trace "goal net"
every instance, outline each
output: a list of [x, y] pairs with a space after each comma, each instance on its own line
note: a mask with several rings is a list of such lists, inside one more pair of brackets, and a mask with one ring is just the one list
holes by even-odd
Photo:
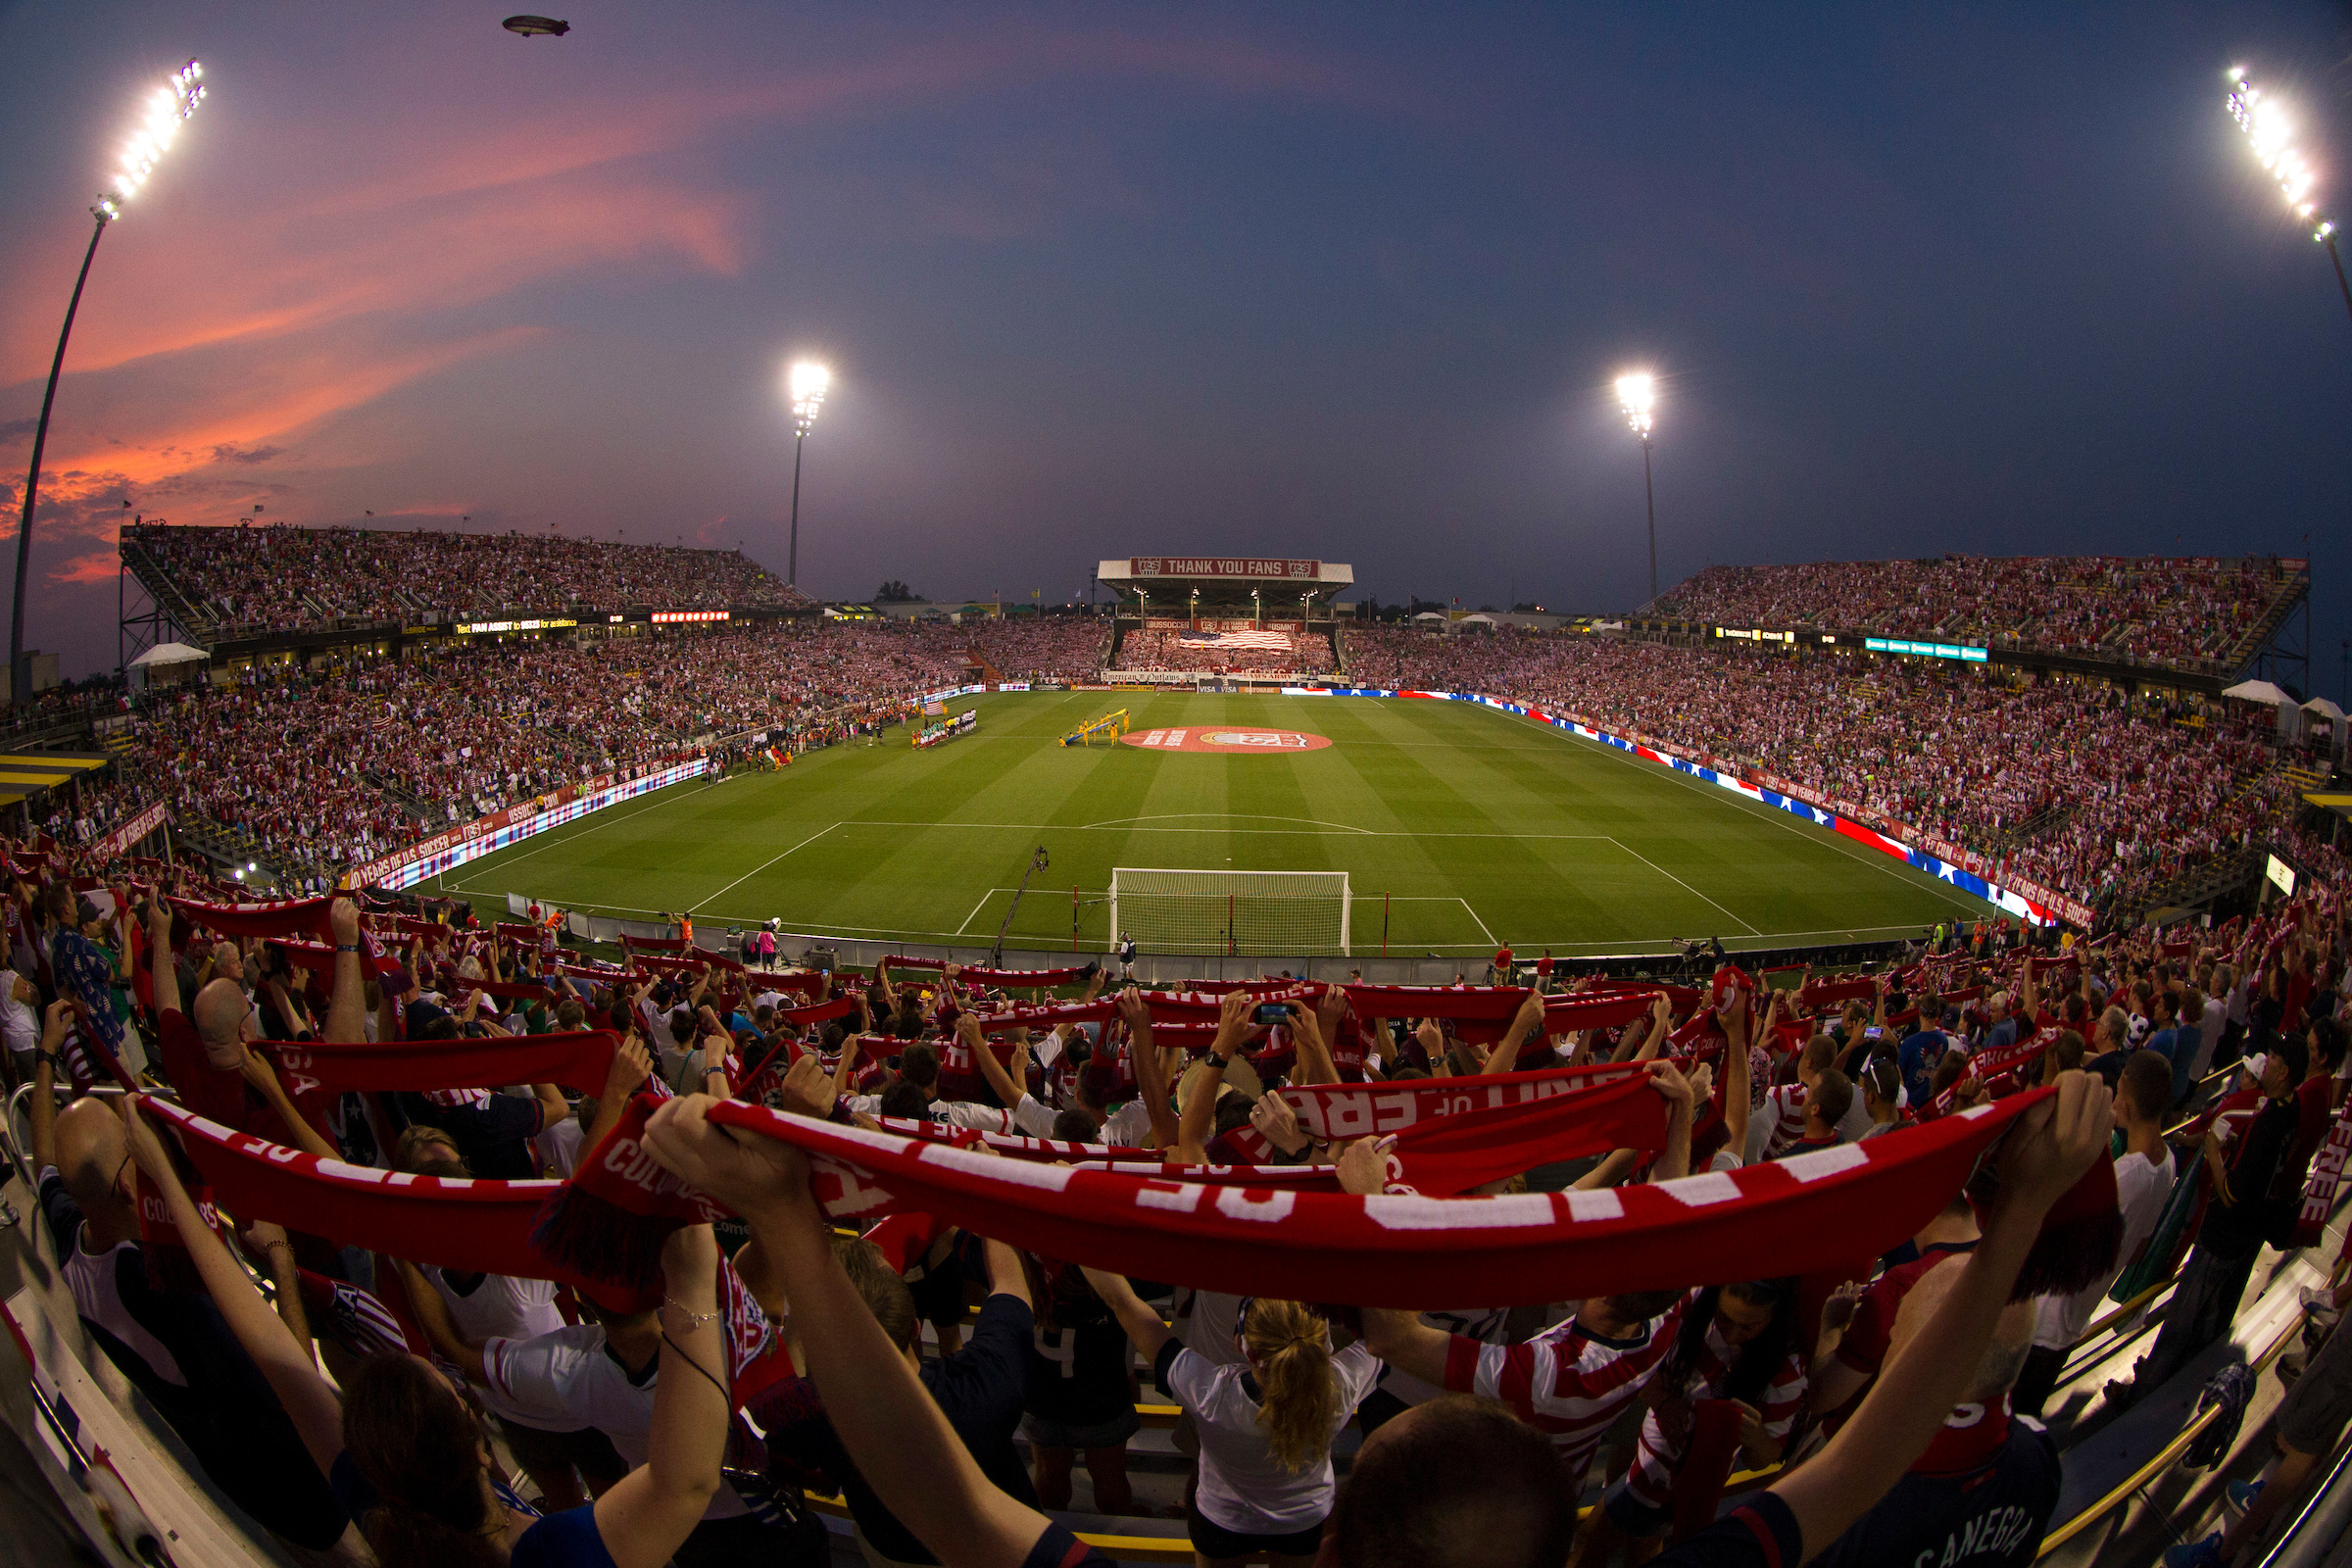
[[1236, 871], [1119, 867], [1112, 872], [1108, 903], [1112, 943], [1132, 938], [1143, 952], [1174, 955], [1291, 956], [1348, 953], [1350, 891], [1348, 873], [1336, 871]]

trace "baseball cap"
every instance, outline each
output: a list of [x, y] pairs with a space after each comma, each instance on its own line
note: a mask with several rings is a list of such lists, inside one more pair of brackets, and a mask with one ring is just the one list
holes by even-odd
[[2269, 1055], [2265, 1053], [2255, 1053], [2243, 1058], [2240, 1069], [2259, 1083], [2267, 1069]]

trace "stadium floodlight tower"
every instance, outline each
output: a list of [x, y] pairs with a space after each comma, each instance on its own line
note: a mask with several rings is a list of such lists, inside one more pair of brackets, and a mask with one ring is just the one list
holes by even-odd
[[795, 465], [788, 560], [788, 587], [797, 587], [797, 532], [803, 448], [829, 388], [832, 374], [827, 367], [813, 361], [798, 361], [791, 366], [788, 374], [788, 388], [796, 435]]
[[69, 304], [34, 433], [18, 542], [9, 660], [11, 701], [21, 704], [31, 700], [29, 670], [24, 650], [26, 586], [38, 483], [47, 430], [69, 338], [100, 237], [141, 187], [206, 93], [199, 62], [191, 60], [149, 96], [141, 122], [121, 151], [121, 161], [109, 187], [89, 210], [96, 223]]
[[2243, 68], [2233, 68], [2227, 74], [2230, 84], [2228, 107], [2266, 172], [2275, 177], [2291, 213], [2310, 227], [2313, 239], [2327, 248], [2348, 309], [2352, 313], [2352, 281], [2348, 281], [2334, 236], [2336, 225], [2323, 215], [2309, 196], [2317, 176], [2293, 141], [2295, 126], [2287, 107], [2253, 83]]
[[1658, 593], [1655, 530], [1654, 498], [1650, 455], [1655, 390], [1654, 376], [1646, 370], [1620, 374], [1614, 386], [1630, 427], [1641, 439], [1644, 460], [1645, 498], [1647, 506], [1649, 600], [1654, 602]]

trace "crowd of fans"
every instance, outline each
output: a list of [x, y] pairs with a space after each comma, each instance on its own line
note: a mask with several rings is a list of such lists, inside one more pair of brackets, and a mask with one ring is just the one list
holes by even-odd
[[1004, 679], [1060, 680], [1087, 673], [1102, 633], [1097, 622], [1060, 617], [963, 625], [791, 619], [597, 639], [529, 638], [415, 650], [405, 659], [328, 657], [318, 669], [296, 664], [250, 666], [226, 682], [151, 691], [135, 714], [126, 763], [148, 793], [89, 784], [78, 814], [63, 791], [53, 797], [48, 824], [55, 836], [83, 843], [161, 794], [182, 813], [251, 840], [275, 858], [322, 878], [447, 827], [600, 775], [634, 776], [744, 732], [768, 732], [764, 745], [796, 750], [836, 742], [902, 718], [917, 697], [964, 682], [983, 660]]
[[[1945, 662], [1828, 652], [1793, 655], [1513, 630], [1449, 636], [1367, 626], [1345, 633], [1348, 679], [1363, 686], [1477, 691], [1563, 710], [1608, 732], [1642, 738], [1675, 753], [1776, 775], [1897, 824], [1967, 847], [2044, 886], [2102, 908], [2130, 901], [2205, 860], [2285, 829], [2298, 804], [2276, 760], [2273, 710], [2258, 705], [2217, 701], [2190, 709], [2090, 680], [2021, 681]], [[2345, 871], [2341, 856], [2313, 840], [2312, 863], [2333, 879]]]
[[[1036, 976], [1026, 1022], [1014, 997], [952, 966], [870, 975], [729, 967], [691, 945], [627, 954], [624, 968], [404, 905], [222, 907], [226, 893], [159, 868], [4, 845], [17, 874], [0, 897], [11, 1080], [29, 1080], [30, 1148], [52, 1269], [103, 1353], [177, 1432], [209, 1479], [260, 1527], [305, 1553], [391, 1568], [816, 1565], [833, 1557], [808, 1497], [840, 1494], [868, 1562], [1103, 1567], [1059, 1518], [1082, 1459], [1099, 1514], [1149, 1512], [1126, 1470], [1141, 1383], [1180, 1409], [1181, 1499], [1198, 1561], [1599, 1568], [1961, 1562], [2025, 1565], [2051, 1526], [2067, 1451], [2038, 1421], [2086, 1324], [2128, 1267], [2163, 1280], [2187, 1256], [2137, 1370], [2093, 1396], [2126, 1411], [2227, 1335], [2259, 1253], [2315, 1245], [2298, 1227], [2306, 1174], [2342, 1099], [2352, 925], [2329, 897], [2209, 932], [2202, 953], [2129, 941], [2062, 953], [1984, 928], [1875, 977], [1784, 994], [1731, 966], [1703, 991], [1586, 977], [1557, 1020], [1548, 964], [1531, 988], [1432, 988], [1423, 1018], [1384, 1017], [1395, 993], [1278, 977], [1210, 998], [1107, 990], [1102, 965]], [[844, 1123], [856, 1149], [923, 1151], [922, 1164], [1033, 1194], [1025, 1225], [1072, 1220], [1071, 1157], [1127, 1159], [1163, 1175], [1138, 1205], [1238, 1239], [1292, 1209], [1249, 1177], [1390, 1205], [1348, 1209], [1419, 1233], [1579, 1218], [1636, 1222], [1615, 1238], [1689, 1284], [1609, 1278], [1576, 1300], [1511, 1298], [1427, 1312], [1378, 1306], [1393, 1289], [1368, 1255], [1312, 1301], [1235, 1293], [1152, 1256], [1149, 1230], [1058, 1232], [1063, 1250], [896, 1212], [872, 1223], [893, 1178], [813, 1169], [789, 1127]], [[1788, 1269], [1718, 1272], [1718, 1245], [1628, 1195], [1707, 1172], [1706, 1202], [1742, 1201], [1744, 1166], [1877, 1182], [1956, 1110], [2018, 1116], [1987, 1156], [1991, 1193], [1962, 1190], [1967, 1161], [1942, 1170], [1941, 1209], [1820, 1304], [1796, 1256], [1822, 1238], [1791, 1225], [1764, 1253]], [[1461, 1093], [1506, 1075], [1593, 1066], [1631, 1078], [1638, 1142], [1558, 1159], [1544, 1142], [1513, 1147], [1531, 1104], [1467, 1109], [1499, 1175], [1435, 1196], [1396, 1185], [1422, 1154], [1326, 1124], [1325, 1093]], [[304, 1154], [424, 1179], [342, 1206], [345, 1177], [271, 1161], [216, 1218], [171, 1144], [217, 1157], [159, 1108], [87, 1093], [124, 1060], [225, 1132]], [[2278, 1423], [2282, 1457], [2230, 1533], [2185, 1549], [2216, 1565], [2285, 1517], [2352, 1416], [2352, 1338], [2311, 1354]], [[437, 1185], [471, 1177], [564, 1180], [509, 1275], [450, 1266], [484, 1213]], [[532, 1036], [595, 1046], [593, 1072], [502, 1091], [454, 1063], [531, 1057]], [[321, 1091], [327, 1061], [373, 1063], [445, 1088]], [[1563, 1129], [1601, 1105], [1572, 1090], [1544, 1102]], [[449, 1231], [381, 1215], [442, 1201]], [[1114, 1249], [1156, 1285], [1093, 1266]], [[1776, 1472], [1718, 1504], [1735, 1469]]]
[[507, 610], [558, 614], [574, 610], [700, 610], [761, 606], [808, 608], [813, 602], [737, 551], [704, 550], [532, 534], [240, 525], [219, 527], [137, 524], [122, 530], [125, 556], [150, 563], [203, 623], [188, 629], [208, 638], [288, 632], [345, 621], [385, 624], [475, 618]]
[[1818, 629], [2037, 650], [2185, 669], [2226, 672], [2243, 663], [2244, 643], [2301, 573], [2275, 559], [2060, 557], [2008, 559], [1951, 556], [1938, 559], [1747, 566], [1711, 565], [1643, 607], [1649, 612], [1739, 627]]
[[1281, 638], [1279, 647], [1238, 647], [1226, 642], [1206, 642], [1206, 634], [1155, 628], [1134, 630], [1123, 635], [1115, 659], [1115, 670], [1129, 672], [1214, 672], [1218, 673], [1325, 674], [1336, 668], [1335, 658], [1329, 635], [1270, 624], [1254, 635]]

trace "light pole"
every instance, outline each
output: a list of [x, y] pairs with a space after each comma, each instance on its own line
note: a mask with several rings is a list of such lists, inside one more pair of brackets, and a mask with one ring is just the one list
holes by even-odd
[[1645, 493], [1648, 522], [1648, 564], [1649, 600], [1654, 602], [1658, 593], [1653, 481], [1651, 475], [1650, 448], [1655, 391], [1653, 375], [1644, 371], [1622, 374], [1615, 383], [1616, 392], [1630, 427], [1641, 439], [1644, 461]]
[[20, 705], [30, 700], [30, 673], [24, 650], [25, 596], [38, 483], [46, 435], [67, 345], [99, 239], [143, 183], [183, 123], [206, 95], [199, 64], [192, 59], [151, 97], [143, 122], [126, 143], [111, 187], [90, 210], [96, 223], [71, 297], [36, 425], [19, 533], [10, 641], [10, 700]]
[[2316, 176], [2291, 140], [2294, 129], [2290, 116], [2280, 104], [2249, 80], [2243, 68], [2234, 68], [2227, 74], [2231, 86], [2226, 105], [2240, 127], [2262, 165], [2275, 178], [2291, 212], [2311, 227], [2312, 237], [2327, 248], [2348, 310], [2352, 314], [2352, 282], [2347, 279], [2334, 237], [2336, 224], [2320, 214], [2308, 196]]
[[790, 367], [788, 384], [796, 435], [795, 465], [788, 562], [788, 587], [797, 587], [797, 532], [803, 448], [829, 387], [831, 376], [828, 368], [814, 362], [801, 360]]

